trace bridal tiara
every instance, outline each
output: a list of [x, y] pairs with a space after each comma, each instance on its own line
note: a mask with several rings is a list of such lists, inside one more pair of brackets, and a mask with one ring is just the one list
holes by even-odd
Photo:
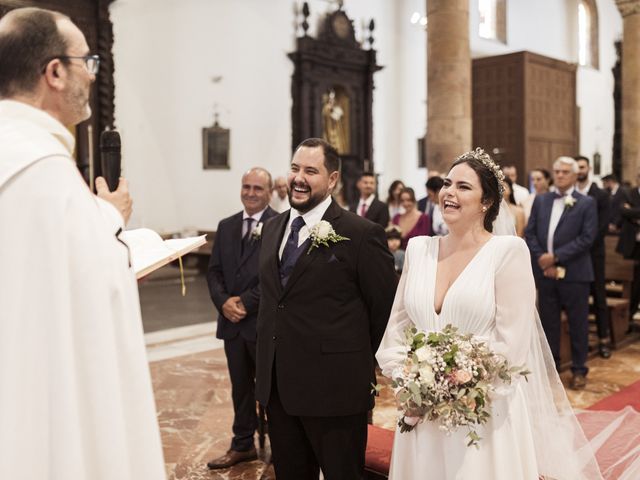
[[497, 180], [500, 197], [502, 197], [504, 192], [504, 186], [505, 176], [501, 169], [482, 148], [478, 147], [476, 149], [465, 153], [456, 158], [456, 161], [462, 159], [467, 159], [471, 157], [479, 161], [487, 168], [488, 168]]

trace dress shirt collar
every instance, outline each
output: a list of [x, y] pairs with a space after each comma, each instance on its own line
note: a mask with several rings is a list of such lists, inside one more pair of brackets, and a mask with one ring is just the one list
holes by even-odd
[[0, 100], [0, 115], [25, 121], [44, 129], [56, 138], [64, 147], [68, 152], [71, 156], [75, 146], [75, 138], [68, 129], [52, 116], [46, 112], [23, 102], [12, 100]]
[[559, 199], [565, 196], [572, 196], [574, 191], [576, 190], [575, 187], [576, 186], [572, 186], [563, 194], [558, 190], [556, 188], [556, 192], [559, 196], [560, 195], [562, 196], [556, 199]]
[[362, 206], [364, 203], [367, 207], [367, 208], [371, 206], [372, 203], [375, 198], [375, 193], [373, 193], [370, 195], [365, 199], [360, 198], [359, 203], [359, 207], [363, 207]]
[[245, 211], [247, 210], [243, 210], [243, 221], [248, 218], [250, 218], [254, 219], [256, 223], [260, 221], [261, 218], [265, 211], [266, 211], [267, 207], [266, 207], [262, 210], [252, 215], [250, 215]]
[[586, 185], [585, 188], [579, 188], [577, 183], [576, 185], [576, 190], [580, 193], [587, 196], [593, 182], [589, 181]]
[[331, 195], [328, 195], [322, 202], [312, 209], [306, 213], [302, 214], [295, 209], [296, 208], [291, 208], [291, 211], [288, 226], [292, 224], [293, 220], [299, 216], [302, 216], [305, 222], [306, 227], [310, 228], [315, 225], [321, 221], [326, 211], [329, 207], [332, 201]]

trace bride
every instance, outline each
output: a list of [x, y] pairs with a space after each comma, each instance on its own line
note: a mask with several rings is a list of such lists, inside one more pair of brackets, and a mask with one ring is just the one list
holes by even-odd
[[476, 479], [507, 480], [548, 478], [573, 480], [602, 478], [592, 452], [572, 411], [557, 373], [536, 312], [534, 282], [529, 251], [524, 241], [516, 236], [498, 234], [513, 233], [513, 222], [509, 221], [507, 206], [501, 206], [503, 177], [499, 168], [483, 150], [477, 149], [459, 156], [451, 167], [439, 196], [439, 205], [450, 232], [446, 237], [416, 237], [410, 241], [405, 254], [405, 264], [388, 327], [376, 356], [384, 375], [388, 377], [402, 364], [407, 352], [403, 334], [408, 325], [423, 331], [437, 331], [449, 324], [486, 341], [493, 351], [503, 354], [512, 365], [524, 365], [532, 372], [528, 378], [497, 386], [491, 407], [491, 418], [477, 430], [480, 437], [479, 448], [468, 447], [465, 427], [447, 436], [435, 423], [423, 422], [410, 432], [396, 431], [389, 478], [397, 480], [427, 479]]

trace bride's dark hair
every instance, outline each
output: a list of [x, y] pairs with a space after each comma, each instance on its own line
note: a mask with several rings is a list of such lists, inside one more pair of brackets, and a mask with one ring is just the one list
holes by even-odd
[[485, 151], [480, 148], [476, 148], [476, 150], [467, 152], [456, 158], [449, 171], [454, 167], [461, 164], [466, 164], [475, 171], [480, 181], [482, 192], [481, 203], [488, 208], [484, 218], [484, 228], [489, 232], [493, 232], [493, 224], [498, 215], [502, 198], [503, 187], [501, 182], [504, 177], [500, 168]]

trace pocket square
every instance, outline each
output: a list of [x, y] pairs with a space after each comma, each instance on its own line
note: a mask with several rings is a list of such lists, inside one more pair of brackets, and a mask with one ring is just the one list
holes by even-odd
[[331, 254], [331, 256], [328, 261], [327, 263], [340, 262], [340, 260], [334, 255], [336, 254]]

